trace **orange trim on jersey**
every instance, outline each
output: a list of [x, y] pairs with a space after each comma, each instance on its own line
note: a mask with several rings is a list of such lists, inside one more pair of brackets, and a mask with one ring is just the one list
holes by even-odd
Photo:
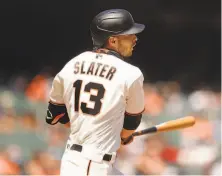
[[50, 103], [54, 105], [61, 106], [65, 106], [65, 104], [53, 102], [52, 100], [49, 100], [49, 104]]
[[125, 114], [135, 116], [142, 114], [145, 110], [145, 107], [141, 112], [137, 113], [129, 113], [125, 111]]

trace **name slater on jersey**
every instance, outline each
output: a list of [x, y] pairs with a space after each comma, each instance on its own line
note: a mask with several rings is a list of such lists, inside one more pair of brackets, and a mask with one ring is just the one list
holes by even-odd
[[105, 64], [104, 64], [97, 62], [92, 62], [88, 65], [90, 66], [86, 66], [85, 61], [80, 62], [76, 61], [74, 67], [74, 73], [77, 74], [84, 74], [97, 76], [110, 80], [112, 80], [113, 77], [116, 72], [116, 68], [112, 66]]

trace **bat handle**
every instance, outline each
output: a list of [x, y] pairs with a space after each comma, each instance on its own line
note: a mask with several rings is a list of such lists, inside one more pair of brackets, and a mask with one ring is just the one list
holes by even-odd
[[131, 139], [135, 136], [139, 136], [145, 134], [157, 132], [157, 130], [156, 126], [153, 126], [153, 127], [143, 130], [135, 132], [131, 135], [128, 137], [124, 139], [122, 139], [122, 143], [125, 145], [126, 144], [131, 140], [133, 140]]

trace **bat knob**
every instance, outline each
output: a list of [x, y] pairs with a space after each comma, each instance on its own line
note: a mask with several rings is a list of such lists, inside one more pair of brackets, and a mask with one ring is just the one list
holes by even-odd
[[130, 136], [124, 139], [122, 137], [121, 141], [122, 139], [122, 144], [124, 145], [128, 144], [132, 139], [133, 141], [133, 136], [131, 134]]

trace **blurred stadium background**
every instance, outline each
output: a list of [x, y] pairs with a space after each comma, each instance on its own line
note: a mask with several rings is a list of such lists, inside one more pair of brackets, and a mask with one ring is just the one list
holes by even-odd
[[50, 126], [45, 123], [45, 114], [47, 106], [48, 94], [53, 78], [66, 62], [77, 54], [85, 50], [90, 50], [92, 46], [89, 31], [89, 25], [94, 15], [103, 10], [113, 8], [123, 8], [129, 10], [137, 21], [146, 24], [146, 29], [139, 37], [139, 43], [130, 62], [140, 67], [144, 73], [145, 81], [144, 85], [146, 104], [146, 109], [140, 129], [187, 115], [194, 115], [198, 118], [195, 127], [173, 132], [168, 132], [156, 135], [143, 136], [136, 138], [131, 145], [120, 148], [116, 164], [121, 171], [127, 174], [160, 175], [221, 175], [221, 54], [220, 50], [221, 32], [221, 24], [220, 1], [198, 0], [192, 1], [186, 0], [172, 0], [108, 1], [95, 0], [91, 1], [68, 2], [55, 1], [21, 1], [12, 0], [8, 1], [1, 1], [0, 9], [1, 25], [0, 56], [1, 60], [0, 69], [0, 174], [29, 175], [59, 175], [60, 160], [68, 137], [69, 130], [60, 125]]

